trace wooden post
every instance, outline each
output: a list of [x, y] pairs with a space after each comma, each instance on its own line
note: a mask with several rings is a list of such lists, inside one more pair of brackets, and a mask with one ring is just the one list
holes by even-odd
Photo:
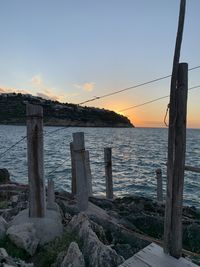
[[77, 201], [79, 211], [83, 211], [87, 210], [88, 206], [88, 183], [86, 170], [85, 159], [85, 150], [84, 137], [84, 133], [82, 132], [76, 132], [78, 133], [73, 133], [73, 145], [75, 158], [76, 176], [76, 177]]
[[156, 171], [157, 185], [157, 200], [160, 202], [164, 201], [163, 200], [163, 188], [162, 177], [162, 173], [161, 169], [157, 169]]
[[74, 150], [73, 146], [73, 142], [71, 142], [70, 145], [71, 162], [71, 191], [74, 196], [76, 193], [76, 172], [75, 161]]
[[112, 149], [110, 148], [104, 148], [104, 155], [105, 169], [106, 185], [106, 196], [108, 199], [112, 199], [113, 197], [113, 188], [112, 171]]
[[55, 196], [54, 187], [54, 183], [53, 179], [48, 179], [47, 195], [47, 209], [54, 209], [55, 207]]
[[169, 115], [169, 119], [168, 142], [168, 149], [167, 172], [167, 188], [166, 201], [165, 212], [164, 235], [164, 253], [170, 253], [171, 249], [171, 228], [172, 220], [171, 213], [173, 198], [172, 199], [173, 181], [174, 164], [175, 136], [175, 132], [176, 110], [176, 89], [177, 83], [178, 67], [180, 55], [181, 47], [183, 32], [184, 25], [185, 13], [186, 0], [181, 0], [180, 5], [179, 19], [178, 26], [174, 56], [170, 90], [170, 96]]
[[88, 195], [91, 196], [92, 196], [92, 176], [91, 172], [90, 163], [89, 151], [87, 149], [85, 152], [85, 161], [86, 171], [88, 183]]
[[27, 123], [27, 141], [28, 163], [28, 169], [29, 191], [29, 217], [44, 217], [46, 208], [45, 193], [44, 171], [43, 148], [43, 109], [41, 106], [28, 104], [26, 105]]
[[172, 215], [171, 238], [171, 247], [170, 254], [178, 259], [181, 255], [182, 247], [182, 206], [183, 198], [184, 176], [185, 163], [186, 143], [186, 128], [187, 106], [188, 80], [188, 64], [186, 63], [179, 64], [178, 79], [176, 94], [177, 109], [176, 116], [177, 116], [175, 126], [175, 133], [176, 131], [175, 140], [175, 151], [174, 166], [173, 185], [172, 200], [173, 198], [172, 207], [172, 212], [171, 217]]

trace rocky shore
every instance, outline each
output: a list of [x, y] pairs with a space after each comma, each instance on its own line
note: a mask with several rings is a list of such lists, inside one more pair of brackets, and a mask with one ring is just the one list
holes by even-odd
[[[125, 260], [152, 242], [162, 245], [164, 214], [164, 204], [158, 202], [154, 200], [143, 197], [131, 196], [109, 200], [104, 198], [90, 197], [89, 207], [87, 211], [79, 214], [76, 205], [76, 198], [68, 192], [56, 192], [55, 196], [56, 204], [56, 211], [60, 214], [63, 227], [63, 232], [51, 242], [41, 242], [41, 237], [37, 236], [34, 225], [30, 223], [26, 223], [15, 226], [13, 222], [21, 211], [28, 209], [28, 186], [10, 182], [4, 174], [4, 180], [1, 180], [0, 189], [0, 266], [47, 267], [63, 267], [67, 266], [80, 267], [88, 266], [105, 267], [118, 266]], [[184, 207], [183, 212], [183, 252], [184, 256], [200, 265], [200, 211], [192, 207]]]

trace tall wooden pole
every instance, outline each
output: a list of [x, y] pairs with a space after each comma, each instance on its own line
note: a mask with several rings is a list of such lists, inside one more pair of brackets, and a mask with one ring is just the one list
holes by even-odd
[[112, 199], [113, 197], [113, 186], [112, 169], [112, 149], [110, 148], [104, 148], [104, 153], [105, 169], [106, 185], [106, 196], [108, 199]]
[[27, 120], [27, 141], [28, 163], [28, 168], [29, 190], [29, 217], [44, 217], [46, 208], [45, 193], [44, 170], [43, 147], [43, 110], [41, 106], [35, 105], [27, 104], [26, 108]]
[[184, 25], [185, 14], [186, 0], [181, 0], [180, 5], [178, 28], [176, 40], [175, 50], [173, 62], [172, 76], [171, 80], [170, 97], [169, 121], [168, 140], [168, 159], [167, 164], [168, 162], [167, 169], [167, 187], [166, 204], [165, 213], [164, 236], [164, 252], [169, 254], [170, 250], [171, 242], [171, 234], [172, 212], [172, 203], [173, 199], [172, 196], [173, 178], [174, 164], [175, 142], [175, 124], [177, 113], [176, 106], [177, 104], [175, 100], [178, 69], [181, 47], [183, 33]]
[[75, 195], [77, 190], [76, 189], [76, 173], [75, 158], [74, 151], [73, 142], [71, 142], [70, 145], [71, 161], [71, 191], [73, 195]]
[[182, 62], [179, 66], [177, 88], [176, 92], [177, 106], [177, 115], [175, 127], [175, 131], [176, 133], [175, 138], [174, 169], [173, 180], [172, 203], [172, 209], [171, 214], [172, 218], [171, 227], [171, 239], [170, 254], [178, 259], [181, 255], [182, 245], [182, 206], [183, 198], [184, 176], [185, 163], [186, 141], [186, 126], [187, 104], [188, 82], [188, 64]]

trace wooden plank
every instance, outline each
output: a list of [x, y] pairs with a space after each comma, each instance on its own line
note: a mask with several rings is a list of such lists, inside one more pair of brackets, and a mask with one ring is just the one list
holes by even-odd
[[142, 250], [137, 253], [132, 257], [119, 266], [120, 267], [171, 267], [196, 267], [198, 266], [189, 261], [183, 258], [177, 259], [171, 256], [164, 253], [162, 247], [159, 246], [154, 243], [151, 243], [150, 245], [146, 247]]
[[181, 47], [183, 32], [184, 25], [185, 15], [186, 0], [181, 0], [180, 5], [179, 18], [175, 49], [173, 63], [172, 73], [170, 89], [169, 121], [168, 140], [168, 145], [167, 178], [167, 189], [165, 214], [164, 233], [164, 251], [169, 254], [171, 243], [171, 225], [172, 217], [171, 219], [172, 209], [172, 194], [173, 180], [174, 160], [174, 156], [175, 134], [175, 129], [176, 111], [176, 107], [175, 96], [176, 86], [178, 71], [178, 67], [180, 55]]
[[73, 142], [71, 142], [70, 145], [71, 162], [71, 191], [74, 196], [76, 193], [76, 171], [75, 162], [74, 151], [73, 146]]
[[192, 167], [192, 166], [185, 165], [185, 169], [186, 171], [190, 171], [198, 173], [200, 173], [200, 168], [196, 167]]

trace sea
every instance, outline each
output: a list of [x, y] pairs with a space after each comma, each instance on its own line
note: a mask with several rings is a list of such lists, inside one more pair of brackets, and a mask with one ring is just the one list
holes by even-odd
[[[71, 184], [71, 171], [70, 144], [73, 132], [84, 132], [85, 136], [85, 147], [89, 151], [91, 164], [93, 191], [94, 195], [105, 196], [104, 148], [108, 147], [112, 147], [112, 163], [114, 190], [114, 194], [119, 197], [130, 195], [135, 195], [149, 197], [156, 200], [156, 169], [161, 168], [163, 177], [164, 196], [166, 192], [166, 173], [168, 128], [108, 128], [60, 127], [44, 127], [44, 161], [45, 181], [49, 178], [54, 179], [56, 190], [65, 190], [70, 192]], [[26, 127], [22, 126], [0, 125], [0, 168], [7, 168], [11, 176], [11, 180], [22, 183], [28, 183], [27, 156], [27, 146], [25, 138], [15, 146], [14, 145], [26, 135]], [[185, 171], [184, 194], [184, 204], [200, 208], [200, 173]], [[200, 167], [200, 129], [187, 129], [186, 165], [196, 167]], [[7, 153], [1, 154], [12, 146], [13, 146]]]

